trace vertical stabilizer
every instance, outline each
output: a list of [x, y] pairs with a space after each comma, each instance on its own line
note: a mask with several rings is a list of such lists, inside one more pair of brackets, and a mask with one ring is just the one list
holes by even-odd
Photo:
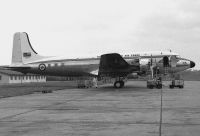
[[18, 32], [14, 34], [13, 45], [12, 60], [12, 64], [10, 65], [21, 65], [33, 62], [43, 58], [43, 57], [37, 54], [37, 53], [32, 47], [29, 40], [28, 34], [24, 32]]
[[22, 59], [22, 55], [21, 57], [22, 51], [21, 53], [21, 48], [20, 43], [21, 45], [20, 38], [20, 33], [19, 32], [14, 34], [13, 43], [12, 58], [12, 65], [19, 65], [23, 64]]

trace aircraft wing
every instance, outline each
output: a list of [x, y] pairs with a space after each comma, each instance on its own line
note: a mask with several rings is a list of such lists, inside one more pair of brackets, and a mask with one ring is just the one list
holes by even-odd
[[101, 56], [100, 62], [98, 75], [101, 76], [118, 77], [122, 77], [127, 76], [127, 75], [136, 71], [139, 71], [139, 64], [138, 66], [134, 65], [131, 65], [126, 62], [122, 57], [120, 54], [114, 53], [110, 53], [112, 54], [105, 54]]

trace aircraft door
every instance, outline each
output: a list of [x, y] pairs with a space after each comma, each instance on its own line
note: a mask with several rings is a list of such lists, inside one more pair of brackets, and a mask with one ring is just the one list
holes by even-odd
[[166, 56], [164, 56], [163, 59], [163, 67], [169, 67], [169, 58]]
[[174, 55], [170, 57], [171, 65], [171, 67], [176, 67], [177, 60], [175, 55]]

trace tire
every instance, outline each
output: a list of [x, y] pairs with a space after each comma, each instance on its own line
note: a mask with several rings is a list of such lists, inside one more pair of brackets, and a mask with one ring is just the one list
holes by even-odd
[[122, 88], [124, 86], [124, 82], [122, 81], [117, 81], [114, 83], [114, 87], [117, 88]]

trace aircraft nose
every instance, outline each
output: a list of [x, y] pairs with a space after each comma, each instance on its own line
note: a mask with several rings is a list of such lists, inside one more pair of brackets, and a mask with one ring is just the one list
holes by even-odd
[[190, 68], [191, 68], [195, 67], [195, 63], [192, 61], [190, 61]]

